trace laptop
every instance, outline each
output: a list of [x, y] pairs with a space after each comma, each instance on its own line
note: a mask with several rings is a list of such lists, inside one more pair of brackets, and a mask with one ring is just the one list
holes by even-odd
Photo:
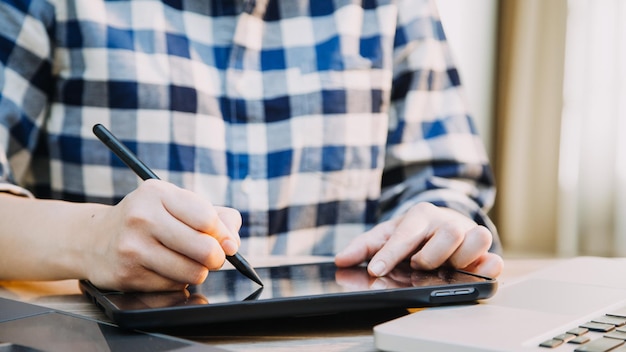
[[561, 261], [517, 280], [501, 284], [497, 293], [488, 300], [481, 301], [476, 304], [429, 308], [374, 326], [375, 347], [384, 351], [530, 351], [544, 352], [599, 351], [626, 352], [626, 258], [577, 257]]
[[146, 333], [122, 329], [113, 325], [49, 308], [4, 298], [0, 298], [0, 351], [15, 351], [26, 352], [49, 351], [184, 351], [202, 351], [217, 352], [225, 350], [187, 340], [160, 334]]

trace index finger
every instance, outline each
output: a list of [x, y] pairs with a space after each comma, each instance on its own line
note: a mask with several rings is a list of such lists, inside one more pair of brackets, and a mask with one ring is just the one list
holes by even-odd
[[398, 221], [393, 233], [380, 249], [372, 258], [368, 266], [369, 273], [375, 276], [384, 276], [390, 271], [399, 263], [417, 250], [422, 244], [426, 238], [429, 232], [429, 223], [426, 216], [418, 214], [407, 214]]
[[174, 217], [188, 226], [198, 231], [209, 235], [217, 240], [227, 255], [233, 255], [238, 251], [239, 241], [238, 235], [233, 233], [220, 218], [220, 214], [216, 208], [211, 202], [190, 191], [177, 187], [164, 192], [162, 200], [164, 208]]
[[340, 252], [335, 255], [335, 264], [340, 267], [347, 267], [359, 264], [373, 257], [375, 253], [379, 251], [394, 231], [396, 220], [390, 220], [379, 224], [363, 234], [354, 238], [349, 244], [349, 245]]

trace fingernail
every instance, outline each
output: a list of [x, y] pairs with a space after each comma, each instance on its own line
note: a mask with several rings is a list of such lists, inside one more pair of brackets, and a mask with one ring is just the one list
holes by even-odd
[[227, 239], [222, 242], [222, 248], [227, 255], [232, 255], [236, 253], [238, 249], [238, 247], [235, 241], [230, 239]]
[[378, 260], [373, 262], [369, 264], [369, 270], [373, 275], [378, 276], [383, 276], [385, 272], [386, 264], [382, 261]]
[[370, 287], [370, 288], [374, 290], [385, 289], [387, 288], [387, 285], [384, 280], [380, 279], [376, 279], [372, 284]]

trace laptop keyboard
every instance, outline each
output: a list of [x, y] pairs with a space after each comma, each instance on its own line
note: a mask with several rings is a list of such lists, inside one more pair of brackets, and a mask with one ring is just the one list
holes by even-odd
[[538, 346], [559, 351], [559, 347], [567, 344], [576, 345], [575, 352], [626, 352], [626, 307], [611, 312], [566, 331], [554, 337], [539, 344]]

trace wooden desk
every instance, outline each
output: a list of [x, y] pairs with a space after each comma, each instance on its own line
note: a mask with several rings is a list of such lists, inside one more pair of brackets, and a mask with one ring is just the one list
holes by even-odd
[[[378, 317], [371, 317], [370, 321], [365, 317], [357, 317], [352, 321], [338, 322], [332, 326], [314, 326], [309, 329], [308, 325], [293, 326], [270, 330], [249, 331], [245, 334], [231, 335], [218, 333], [208, 337], [187, 337], [229, 350], [258, 352], [271, 351], [321, 351], [330, 352], [355, 351], [364, 352], [375, 351], [372, 328]], [[51, 282], [32, 282], [0, 281], [0, 297], [10, 298], [74, 313], [104, 321], [111, 321], [82, 295], [75, 280]], [[554, 262], [554, 259], [505, 259], [505, 268], [499, 279], [501, 285]], [[262, 259], [248, 258], [254, 266], [271, 265], [288, 262], [316, 261], [322, 259], [318, 257], [296, 258], [279, 257]]]

